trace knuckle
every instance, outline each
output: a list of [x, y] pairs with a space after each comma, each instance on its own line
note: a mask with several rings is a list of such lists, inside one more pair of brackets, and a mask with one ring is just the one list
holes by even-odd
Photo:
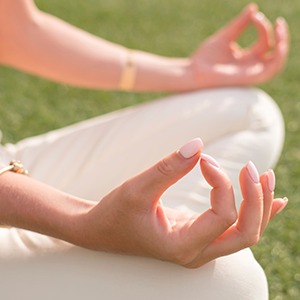
[[229, 211], [225, 211], [221, 213], [218, 215], [219, 221], [218, 221], [221, 226], [227, 229], [228, 228], [232, 226], [237, 220], [238, 216], [236, 209], [232, 209]]
[[238, 216], [236, 211], [230, 211], [227, 215], [226, 213], [225, 221], [227, 226], [229, 227], [233, 225], [236, 221]]
[[169, 253], [168, 256], [172, 262], [178, 265], [184, 266], [185, 267], [189, 266], [190, 262], [194, 259], [196, 255], [190, 251], [182, 249], [177, 249], [176, 251], [172, 251], [172, 253]]
[[259, 241], [260, 239], [260, 234], [254, 234], [256, 235], [252, 235], [249, 239], [249, 247], [256, 245]]
[[202, 263], [197, 262], [199, 263], [193, 263], [185, 265], [183, 265], [184, 268], [191, 269], [196, 269], [201, 267], [206, 263], [200, 262]]
[[244, 248], [251, 247], [255, 245], [259, 242], [260, 238], [260, 234], [258, 232], [257, 234], [253, 234], [245, 235], [243, 242], [243, 244]]
[[181, 253], [182, 254], [177, 254], [173, 256], [173, 260], [172, 261], [176, 264], [183, 266], [187, 266], [191, 261], [191, 257], [188, 255], [183, 254]]
[[189, 269], [196, 269], [200, 267], [201, 266], [199, 266], [196, 264], [190, 264], [188, 265], [182, 265], [184, 268]]
[[196, 269], [201, 267], [206, 264], [206, 263], [210, 261], [210, 259], [205, 258], [200, 256], [200, 257], [198, 256], [191, 261], [183, 265], [182, 266], [187, 269]]
[[172, 164], [165, 158], [163, 159], [156, 165], [157, 167], [158, 172], [165, 176], [169, 176], [174, 172], [174, 168]]

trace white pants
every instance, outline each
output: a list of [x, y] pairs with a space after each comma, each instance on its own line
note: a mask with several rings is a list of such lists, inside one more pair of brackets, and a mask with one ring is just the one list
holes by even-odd
[[[235, 189], [237, 206], [241, 203], [238, 180], [239, 170], [251, 159], [261, 173], [274, 166], [280, 154], [284, 138], [284, 128], [282, 116], [274, 101], [262, 91], [256, 89], [226, 88], [177, 95], [145, 104], [115, 112], [39, 136], [26, 139], [14, 145], [8, 144], [0, 149], [2, 162], [6, 164], [12, 159], [20, 159], [30, 172], [31, 177], [64, 191], [82, 198], [97, 201], [121, 183], [152, 165], [165, 156], [178, 149], [186, 142], [196, 137], [201, 137], [205, 145], [203, 151], [214, 157], [230, 176]], [[73, 299], [144, 299], [259, 300], [268, 300], [267, 282], [263, 271], [249, 249], [215, 260], [196, 270], [190, 270], [168, 263], [146, 258], [122, 256], [86, 250], [52, 238], [28, 231], [13, 228], [9, 230], [0, 228], [0, 299], [48, 300]], [[202, 212], [209, 207], [209, 187], [204, 180], [197, 165], [192, 172], [166, 191], [162, 199], [165, 205], [187, 211]]]

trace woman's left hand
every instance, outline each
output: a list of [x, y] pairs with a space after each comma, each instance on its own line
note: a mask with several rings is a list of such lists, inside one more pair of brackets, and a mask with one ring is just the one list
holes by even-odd
[[[289, 36], [287, 24], [283, 18], [277, 18], [275, 25], [275, 42], [274, 39], [273, 27], [263, 13], [257, 11], [257, 5], [251, 4], [243, 10], [241, 14], [234, 19], [227, 25], [206, 40], [191, 57], [190, 69], [193, 80], [194, 89], [215, 87], [220, 86], [245, 86], [259, 84], [269, 80], [281, 72], [284, 67], [289, 48]], [[236, 41], [239, 37], [251, 23], [255, 26], [258, 33], [258, 39], [255, 44], [245, 49], [240, 48]]]
[[236, 211], [233, 191], [230, 179], [212, 158], [206, 155], [202, 155], [200, 162], [202, 173], [206, 180], [212, 187], [210, 201], [212, 207], [201, 214], [184, 212], [164, 207], [160, 199], [163, 193], [173, 184], [193, 169], [199, 159], [202, 148], [202, 143], [198, 138], [189, 142], [178, 151], [171, 154], [147, 170], [125, 182], [107, 195], [78, 220], [76, 234], [77, 241], [70, 241], [81, 246], [95, 250], [139, 256], [145, 256], [175, 263], [188, 268], [197, 268], [216, 258], [233, 253], [257, 243], [269, 221], [277, 212], [283, 209], [287, 202], [282, 199], [273, 199], [275, 182], [275, 178], [272, 170], [259, 176], [253, 164], [249, 163], [240, 172], [240, 185], [244, 200], [241, 205], [238, 217]]

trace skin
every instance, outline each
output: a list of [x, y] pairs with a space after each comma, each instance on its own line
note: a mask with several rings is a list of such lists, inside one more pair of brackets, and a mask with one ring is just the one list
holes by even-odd
[[[136, 50], [133, 55], [137, 73], [133, 88], [136, 91], [163, 91], [176, 92], [223, 86], [251, 85], [263, 82], [274, 77], [283, 69], [289, 46], [289, 40], [287, 24], [282, 18], [277, 19], [275, 26], [275, 43], [273, 39], [273, 27], [263, 14], [257, 14], [258, 9], [256, 5], [252, 4], [244, 9], [241, 14], [201, 44], [197, 50], [188, 58], [168, 58]], [[38, 10], [32, 0], [0, 0], [0, 62], [5, 65], [56, 81], [71, 85], [97, 89], [118, 89], [122, 72], [127, 60], [127, 49], [85, 32], [57, 18]], [[254, 24], [258, 33], [258, 40], [253, 46], [247, 49], [240, 49], [235, 41], [250, 24]]]
[[53, 236], [92, 250], [150, 257], [175, 263], [188, 268], [197, 268], [218, 257], [230, 254], [253, 245], [258, 242], [268, 222], [285, 203], [283, 199], [273, 199], [274, 193], [269, 189], [267, 173], [262, 174], [259, 182], [253, 182], [246, 165], [240, 172], [240, 186], [244, 198], [238, 216], [236, 210], [232, 185], [229, 178], [221, 168], [214, 167], [204, 159], [200, 159], [200, 166], [204, 177], [212, 187], [211, 198], [211, 208], [201, 215], [187, 213], [164, 207], [160, 199], [165, 190], [189, 172], [199, 162], [202, 146], [193, 157], [185, 159], [180, 152], [175, 152], [162, 160], [152, 167], [127, 181], [104, 197], [99, 203], [92, 202], [65, 194], [48, 186], [22, 175], [11, 173], [3, 174], [0, 183], [0, 218], [3, 224], [19, 227]]
[[[160, 197], [167, 188], [182, 177], [192, 169], [198, 161], [200, 154], [200, 150], [193, 158], [185, 159], [180, 153], [175, 152], [151, 168], [126, 182], [109, 194], [98, 204], [90, 210], [89, 215], [95, 222], [85, 233], [88, 241], [96, 236], [101, 236], [100, 243], [100, 250], [109, 252], [130, 254], [153, 257], [162, 260], [170, 261], [188, 268], [197, 268], [218, 257], [233, 253], [247, 247], [252, 246], [258, 242], [269, 220], [273, 218], [277, 210], [285, 203], [283, 199], [273, 200], [274, 192], [269, 190], [268, 184], [267, 173], [262, 174], [259, 183], [255, 183], [251, 178], [246, 165], [240, 172], [240, 184], [244, 199], [238, 216], [236, 210], [232, 185], [229, 178], [221, 168], [216, 168], [203, 159], [200, 160], [200, 166], [204, 177], [212, 187], [211, 198], [211, 208], [201, 215], [187, 213], [163, 207]], [[92, 245], [91, 249], [99, 250], [96, 241], [83, 245], [88, 248]], [[118, 238], [112, 242], [110, 236], [116, 234]], [[107, 218], [96, 218], [105, 212]], [[103, 235], [110, 238], [102, 240]]]
[[[248, 85], [258, 84], [269, 80], [282, 71], [284, 67], [289, 48], [289, 38], [287, 24], [283, 18], [277, 18], [274, 30], [272, 25], [262, 12], [257, 12], [257, 5], [250, 5], [244, 9], [242, 13], [233, 20], [226, 26], [210, 37], [204, 42], [191, 58], [191, 65], [196, 84], [200, 87], [209, 87], [239, 85], [243, 86]], [[258, 39], [253, 45], [246, 49], [241, 49], [236, 41], [250, 24], [254, 25], [257, 31]], [[273, 37], [274, 33], [275, 28], [275, 41]]]
[[[180, 152], [175, 152], [144, 172], [128, 180], [107, 195], [98, 203], [68, 195], [27, 177], [9, 172], [0, 176], [0, 223], [34, 231], [65, 240], [74, 244], [93, 250], [151, 257], [175, 263], [190, 268], [196, 268], [218, 257], [232, 253], [257, 243], [268, 222], [287, 203], [282, 199], [273, 200], [273, 192], [268, 189], [268, 173], [261, 174], [259, 184], [252, 181], [246, 166], [240, 172], [240, 186], [245, 199], [237, 216], [231, 182], [222, 169], [213, 167], [206, 160], [200, 159], [200, 167], [205, 178], [212, 187], [211, 200], [211, 209], [200, 215], [185, 213], [164, 207], [160, 199], [164, 191], [191, 170], [199, 160], [202, 147], [188, 160]], [[217, 86], [248, 85], [262, 82], [272, 78], [283, 69], [288, 50], [288, 32], [286, 22], [280, 18], [275, 25], [275, 42], [273, 48], [272, 27], [265, 17], [257, 17], [257, 7], [251, 4], [235, 19], [201, 44], [198, 50], [188, 58], [167, 58], [139, 51], [134, 52], [137, 74], [134, 86], [135, 91], [185, 91]], [[0, 63], [56, 81], [87, 88], [106, 89], [117, 89], [127, 57], [127, 49], [89, 34], [37, 9], [32, 0], [0, 0]], [[248, 49], [239, 49], [235, 41], [251, 22], [256, 26], [259, 36], [257, 43]]]

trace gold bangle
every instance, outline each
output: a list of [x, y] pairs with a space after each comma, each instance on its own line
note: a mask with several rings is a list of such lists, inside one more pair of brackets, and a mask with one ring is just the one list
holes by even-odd
[[120, 89], [125, 91], [129, 91], [133, 89], [136, 77], [136, 67], [133, 55], [134, 51], [129, 49], [128, 50], [127, 55], [127, 59], [126, 64], [122, 72], [122, 73], [119, 86]]
[[[20, 161], [12, 160], [9, 165], [10, 166], [5, 167], [0, 170], [0, 175], [4, 174], [4, 173], [9, 171], [24, 175], [29, 176], [29, 172], [24, 168]], [[0, 227], [2, 228], [6, 228], [8, 229], [12, 227], [8, 226], [5, 226], [0, 224]]]

